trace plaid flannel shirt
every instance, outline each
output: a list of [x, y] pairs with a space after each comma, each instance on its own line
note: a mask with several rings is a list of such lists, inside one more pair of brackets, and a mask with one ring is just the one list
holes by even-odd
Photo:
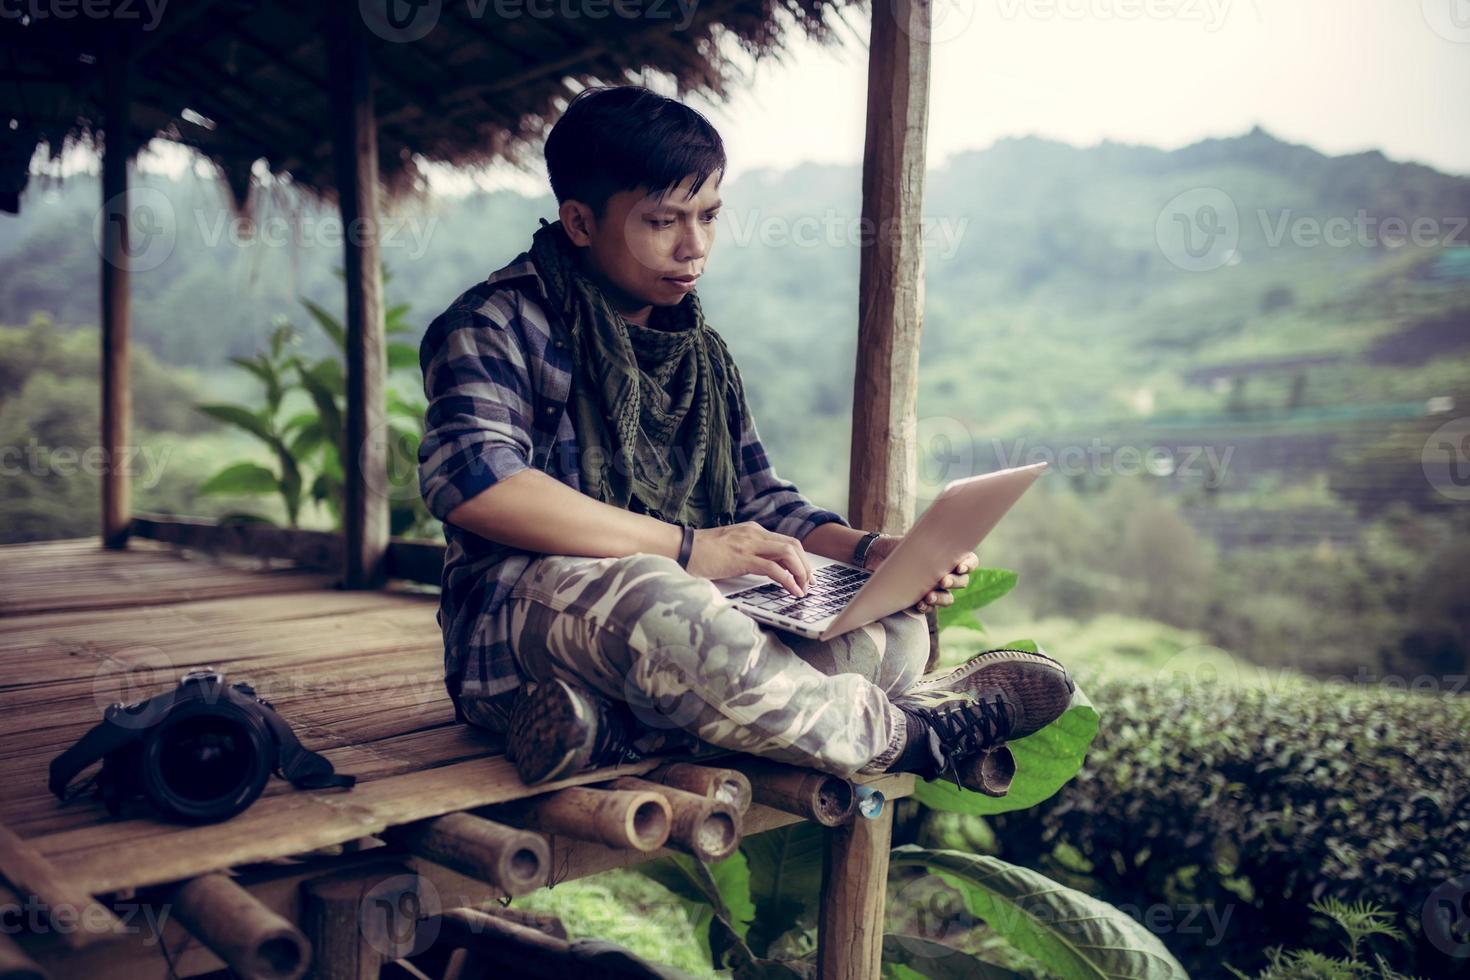
[[[548, 316], [547, 292], [526, 251], [459, 296], [429, 325], [419, 350], [427, 400], [426, 431], [418, 453], [419, 488], [429, 511], [443, 523], [447, 547], [437, 619], [445, 642], [445, 683], [453, 701], [457, 721], [465, 722], [460, 697], [493, 698], [491, 713], [504, 718], [521, 679], [509, 646], [505, 602], [535, 553], [499, 544], [449, 523], [445, 518], [454, 508], [514, 473], [533, 466], [581, 491], [576, 437], [568, 407], [572, 365], [569, 334], [558, 318]], [[752, 418], [741, 418], [733, 405], [729, 424], [738, 455], [739, 496], [736, 521], [755, 521], [768, 530], [801, 539], [816, 526], [834, 521], [850, 527], [844, 517], [809, 502], [793, 484], [779, 478], [768, 459]]]

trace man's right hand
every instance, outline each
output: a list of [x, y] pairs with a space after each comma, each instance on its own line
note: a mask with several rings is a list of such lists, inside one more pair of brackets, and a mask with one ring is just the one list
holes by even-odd
[[804, 595], [813, 570], [806, 558], [804, 549], [799, 540], [793, 537], [769, 531], [755, 522], [746, 522], [696, 530], [687, 569], [692, 574], [711, 579], [744, 574], [767, 575], [796, 596]]

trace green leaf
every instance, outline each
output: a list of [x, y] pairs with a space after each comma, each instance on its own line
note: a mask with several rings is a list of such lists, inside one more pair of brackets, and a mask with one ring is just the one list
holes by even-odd
[[823, 829], [814, 823], [804, 822], [746, 837], [740, 846], [749, 866], [750, 894], [756, 912], [747, 937], [750, 947], [759, 955], [764, 956], [774, 941], [797, 924], [807, 913], [819, 894], [823, 863], [825, 835]]
[[312, 317], [333, 342], [338, 349], [345, 350], [346, 344], [346, 332], [344, 326], [334, 316], [319, 305], [310, 300], [302, 299], [302, 305], [306, 307]]
[[197, 491], [201, 494], [247, 494], [274, 493], [279, 489], [276, 474], [264, 467], [252, 462], [241, 462], [224, 468], [208, 479]]
[[1017, 773], [1008, 794], [998, 798], [963, 789], [946, 780], [917, 781], [913, 797], [932, 809], [971, 815], [988, 815], [1026, 809], [1052, 796], [1079, 771], [1098, 730], [1099, 716], [1084, 692], [1078, 687], [1067, 710], [1055, 721], [1030, 736], [1008, 743], [1017, 763]]
[[962, 589], [952, 590], [955, 600], [953, 604], [936, 608], [938, 627], [941, 631], [952, 626], [974, 629], [983, 632], [983, 626], [975, 615], [975, 611], [1003, 597], [1016, 585], [1018, 574], [1010, 570], [994, 568], [978, 568], [970, 573], [969, 584]]
[[403, 320], [411, 305], [407, 303], [401, 303], [389, 307], [385, 312], [384, 318], [385, 322], [385, 333], [391, 335], [409, 332], [414, 328]]
[[386, 348], [387, 364], [388, 371], [409, 369], [414, 370], [419, 370], [419, 357], [418, 350], [412, 345], [401, 343], [388, 343]]
[[273, 442], [275, 438], [266, 419], [262, 415], [242, 406], [229, 404], [196, 404], [195, 409], [205, 414], [243, 429], [269, 444]]
[[421, 427], [424, 421], [428, 406], [423, 402], [409, 402], [395, 391], [389, 390], [386, 399], [387, 410], [388, 414], [412, 419]]
[[1110, 980], [1189, 980], [1183, 967], [1152, 932], [1120, 910], [1082, 892], [1063, 886], [1037, 872], [992, 857], [947, 850], [928, 850], [909, 843], [891, 851], [890, 867], [917, 867], [930, 870], [961, 893], [969, 910], [1009, 943], [1069, 980], [1095, 977]]
[[229, 360], [253, 374], [265, 385], [268, 403], [272, 415], [278, 409], [282, 396], [280, 380], [273, 366], [263, 358], [257, 359], [250, 359], [239, 357], [230, 357]]
[[307, 423], [289, 444], [290, 451], [297, 460], [305, 460], [323, 444], [324, 438], [316, 413], [311, 413], [311, 421]]
[[317, 409], [322, 438], [332, 446], [339, 454], [346, 434], [341, 411], [331, 379], [330, 361], [322, 361], [309, 368], [298, 362], [297, 367], [298, 375]]
[[915, 936], [890, 933], [884, 936], [882, 955], [885, 975], [900, 980], [912, 978], [926, 978], [930, 980], [1025, 980], [1024, 975], [980, 959], [975, 955], [938, 942]]

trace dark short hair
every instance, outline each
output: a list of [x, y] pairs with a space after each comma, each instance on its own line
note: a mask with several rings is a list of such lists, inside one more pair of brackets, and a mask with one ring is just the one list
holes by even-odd
[[545, 143], [545, 156], [552, 189], [559, 205], [571, 198], [589, 205], [598, 219], [603, 216], [608, 198], [615, 193], [643, 188], [661, 198], [691, 175], [695, 176], [691, 193], [696, 193], [710, 175], [725, 173], [726, 158], [721, 137], [706, 117], [690, 107], [640, 86], [597, 86], [577, 93], [552, 129]]

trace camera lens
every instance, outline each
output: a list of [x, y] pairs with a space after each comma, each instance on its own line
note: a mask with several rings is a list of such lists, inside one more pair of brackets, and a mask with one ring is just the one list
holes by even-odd
[[246, 731], [235, 721], [218, 717], [197, 716], [185, 720], [175, 726], [162, 746], [159, 755], [160, 777], [170, 790], [181, 798], [194, 802], [209, 802], [228, 795], [248, 777], [252, 768], [250, 762], [254, 749]]
[[171, 715], [148, 738], [141, 767], [145, 792], [163, 812], [185, 820], [198, 822], [223, 820], [243, 810], [258, 797], [268, 780], [273, 762], [269, 755], [274, 745], [261, 726], [230, 702], [195, 702]]

